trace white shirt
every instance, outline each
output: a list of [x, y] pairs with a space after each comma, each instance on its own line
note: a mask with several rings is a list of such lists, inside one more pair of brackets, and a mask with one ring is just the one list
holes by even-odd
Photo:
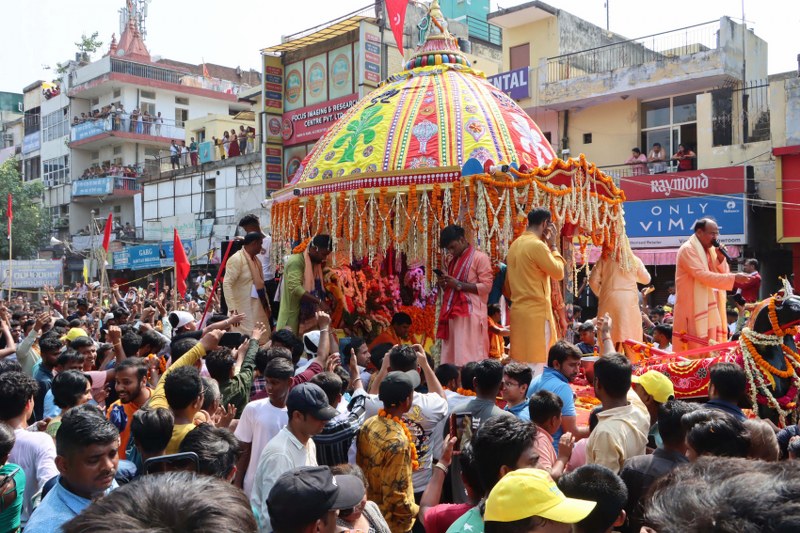
[[270, 491], [279, 477], [287, 471], [304, 466], [317, 466], [316, 449], [313, 439], [309, 439], [304, 446], [285, 426], [269, 443], [264, 449], [259, 460], [250, 501], [252, 508], [258, 510], [260, 519], [259, 533], [268, 533], [272, 531], [269, 521], [268, 512], [266, 501]]
[[[427, 485], [432, 475], [432, 463], [437, 444], [441, 447], [442, 436], [440, 423], [448, 416], [448, 402], [438, 394], [432, 393], [423, 394], [414, 392], [411, 410], [401, 417], [414, 437], [420, 466], [412, 475], [412, 482], [415, 493], [423, 491]], [[377, 395], [368, 395], [366, 402], [366, 418], [374, 417], [383, 406]], [[439, 436], [435, 434], [439, 427]]]
[[23, 503], [22, 516], [22, 524], [26, 523], [32, 512], [31, 501], [49, 479], [59, 474], [55, 464], [56, 450], [54, 440], [47, 433], [29, 431], [22, 429], [15, 429], [16, 441], [9, 456], [8, 462], [19, 465], [25, 474], [26, 480]]
[[673, 307], [675, 306], [676, 298], [676, 294], [669, 294], [667, 299], [667, 303], [668, 305]]
[[234, 434], [240, 441], [251, 444], [251, 454], [243, 482], [243, 489], [246, 495], [250, 496], [252, 489], [260, 456], [270, 440], [275, 437], [288, 422], [287, 407], [277, 408], [272, 405], [269, 398], [249, 402], [244, 409]]

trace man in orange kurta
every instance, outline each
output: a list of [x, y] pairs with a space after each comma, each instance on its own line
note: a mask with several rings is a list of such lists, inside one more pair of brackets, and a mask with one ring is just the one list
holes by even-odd
[[551, 221], [551, 216], [548, 209], [540, 207], [532, 210], [528, 215], [528, 229], [514, 241], [509, 249], [507, 263], [506, 292], [512, 303], [510, 313], [510, 357], [516, 361], [543, 366], [546, 361], [549, 348], [558, 340], [556, 326], [551, 303], [551, 278], [559, 281], [564, 278], [565, 261], [558, 251], [556, 244], [557, 232]]
[[599, 303], [597, 316], [604, 316], [607, 312], [612, 319], [611, 338], [615, 346], [619, 349], [619, 345], [627, 339], [631, 339], [641, 342], [643, 338], [642, 318], [639, 303], [639, 291], [637, 285], [650, 283], [651, 277], [642, 261], [631, 252], [627, 245], [622, 253], [626, 254], [625, 258], [630, 264], [625, 268], [615, 257], [604, 257], [600, 259], [592, 270], [589, 280], [590, 289], [598, 296]]
[[437, 338], [442, 339], [441, 363], [455, 364], [460, 367], [471, 361], [479, 361], [487, 358], [489, 350], [487, 300], [494, 279], [490, 260], [487, 255], [477, 250], [466, 240], [463, 228], [455, 224], [442, 229], [440, 236], [440, 245], [447, 250], [450, 257], [446, 272], [439, 276], [438, 284], [442, 294], [442, 303], [437, 332]]
[[679, 248], [676, 260], [676, 299], [673, 324], [674, 339], [673, 344], [676, 351], [702, 347], [707, 344], [680, 340], [680, 334], [685, 333], [701, 339], [707, 343], [718, 343], [727, 341], [726, 310], [726, 296], [725, 291], [732, 290], [734, 283], [746, 281], [747, 276], [743, 274], [732, 274], [723, 255], [712, 245], [719, 235], [718, 223], [708, 217], [695, 222], [693, 236]]

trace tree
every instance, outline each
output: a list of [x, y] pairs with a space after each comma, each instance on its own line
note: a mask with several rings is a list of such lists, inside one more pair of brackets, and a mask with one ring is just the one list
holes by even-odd
[[97, 51], [104, 44], [98, 40], [99, 32], [95, 31], [88, 38], [85, 33], [81, 35], [81, 40], [75, 44], [79, 52], [88, 59], [90, 55]]
[[[19, 162], [13, 157], [0, 164], [0, 208], [5, 222], [7, 216], [6, 209], [8, 193], [12, 195], [13, 216], [12, 229], [12, 258], [17, 259], [27, 259], [36, 257], [41, 244], [50, 233], [50, 219], [45, 214], [45, 210], [42, 204], [43, 186], [41, 182], [23, 183], [19, 171]], [[3, 235], [0, 239], [0, 259], [7, 259], [9, 254], [8, 241], [5, 237], [6, 228], [4, 223]]]

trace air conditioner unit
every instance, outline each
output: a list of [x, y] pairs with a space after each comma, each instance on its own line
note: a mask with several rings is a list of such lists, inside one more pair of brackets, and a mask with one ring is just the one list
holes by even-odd
[[207, 219], [214, 219], [215, 217], [214, 211], [206, 211], [204, 214], [204, 218]]

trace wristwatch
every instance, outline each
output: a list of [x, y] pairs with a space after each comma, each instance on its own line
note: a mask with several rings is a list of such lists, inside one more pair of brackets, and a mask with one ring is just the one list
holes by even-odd
[[462, 291], [462, 284], [459, 280], [456, 285], [456, 290], [458, 291]]

